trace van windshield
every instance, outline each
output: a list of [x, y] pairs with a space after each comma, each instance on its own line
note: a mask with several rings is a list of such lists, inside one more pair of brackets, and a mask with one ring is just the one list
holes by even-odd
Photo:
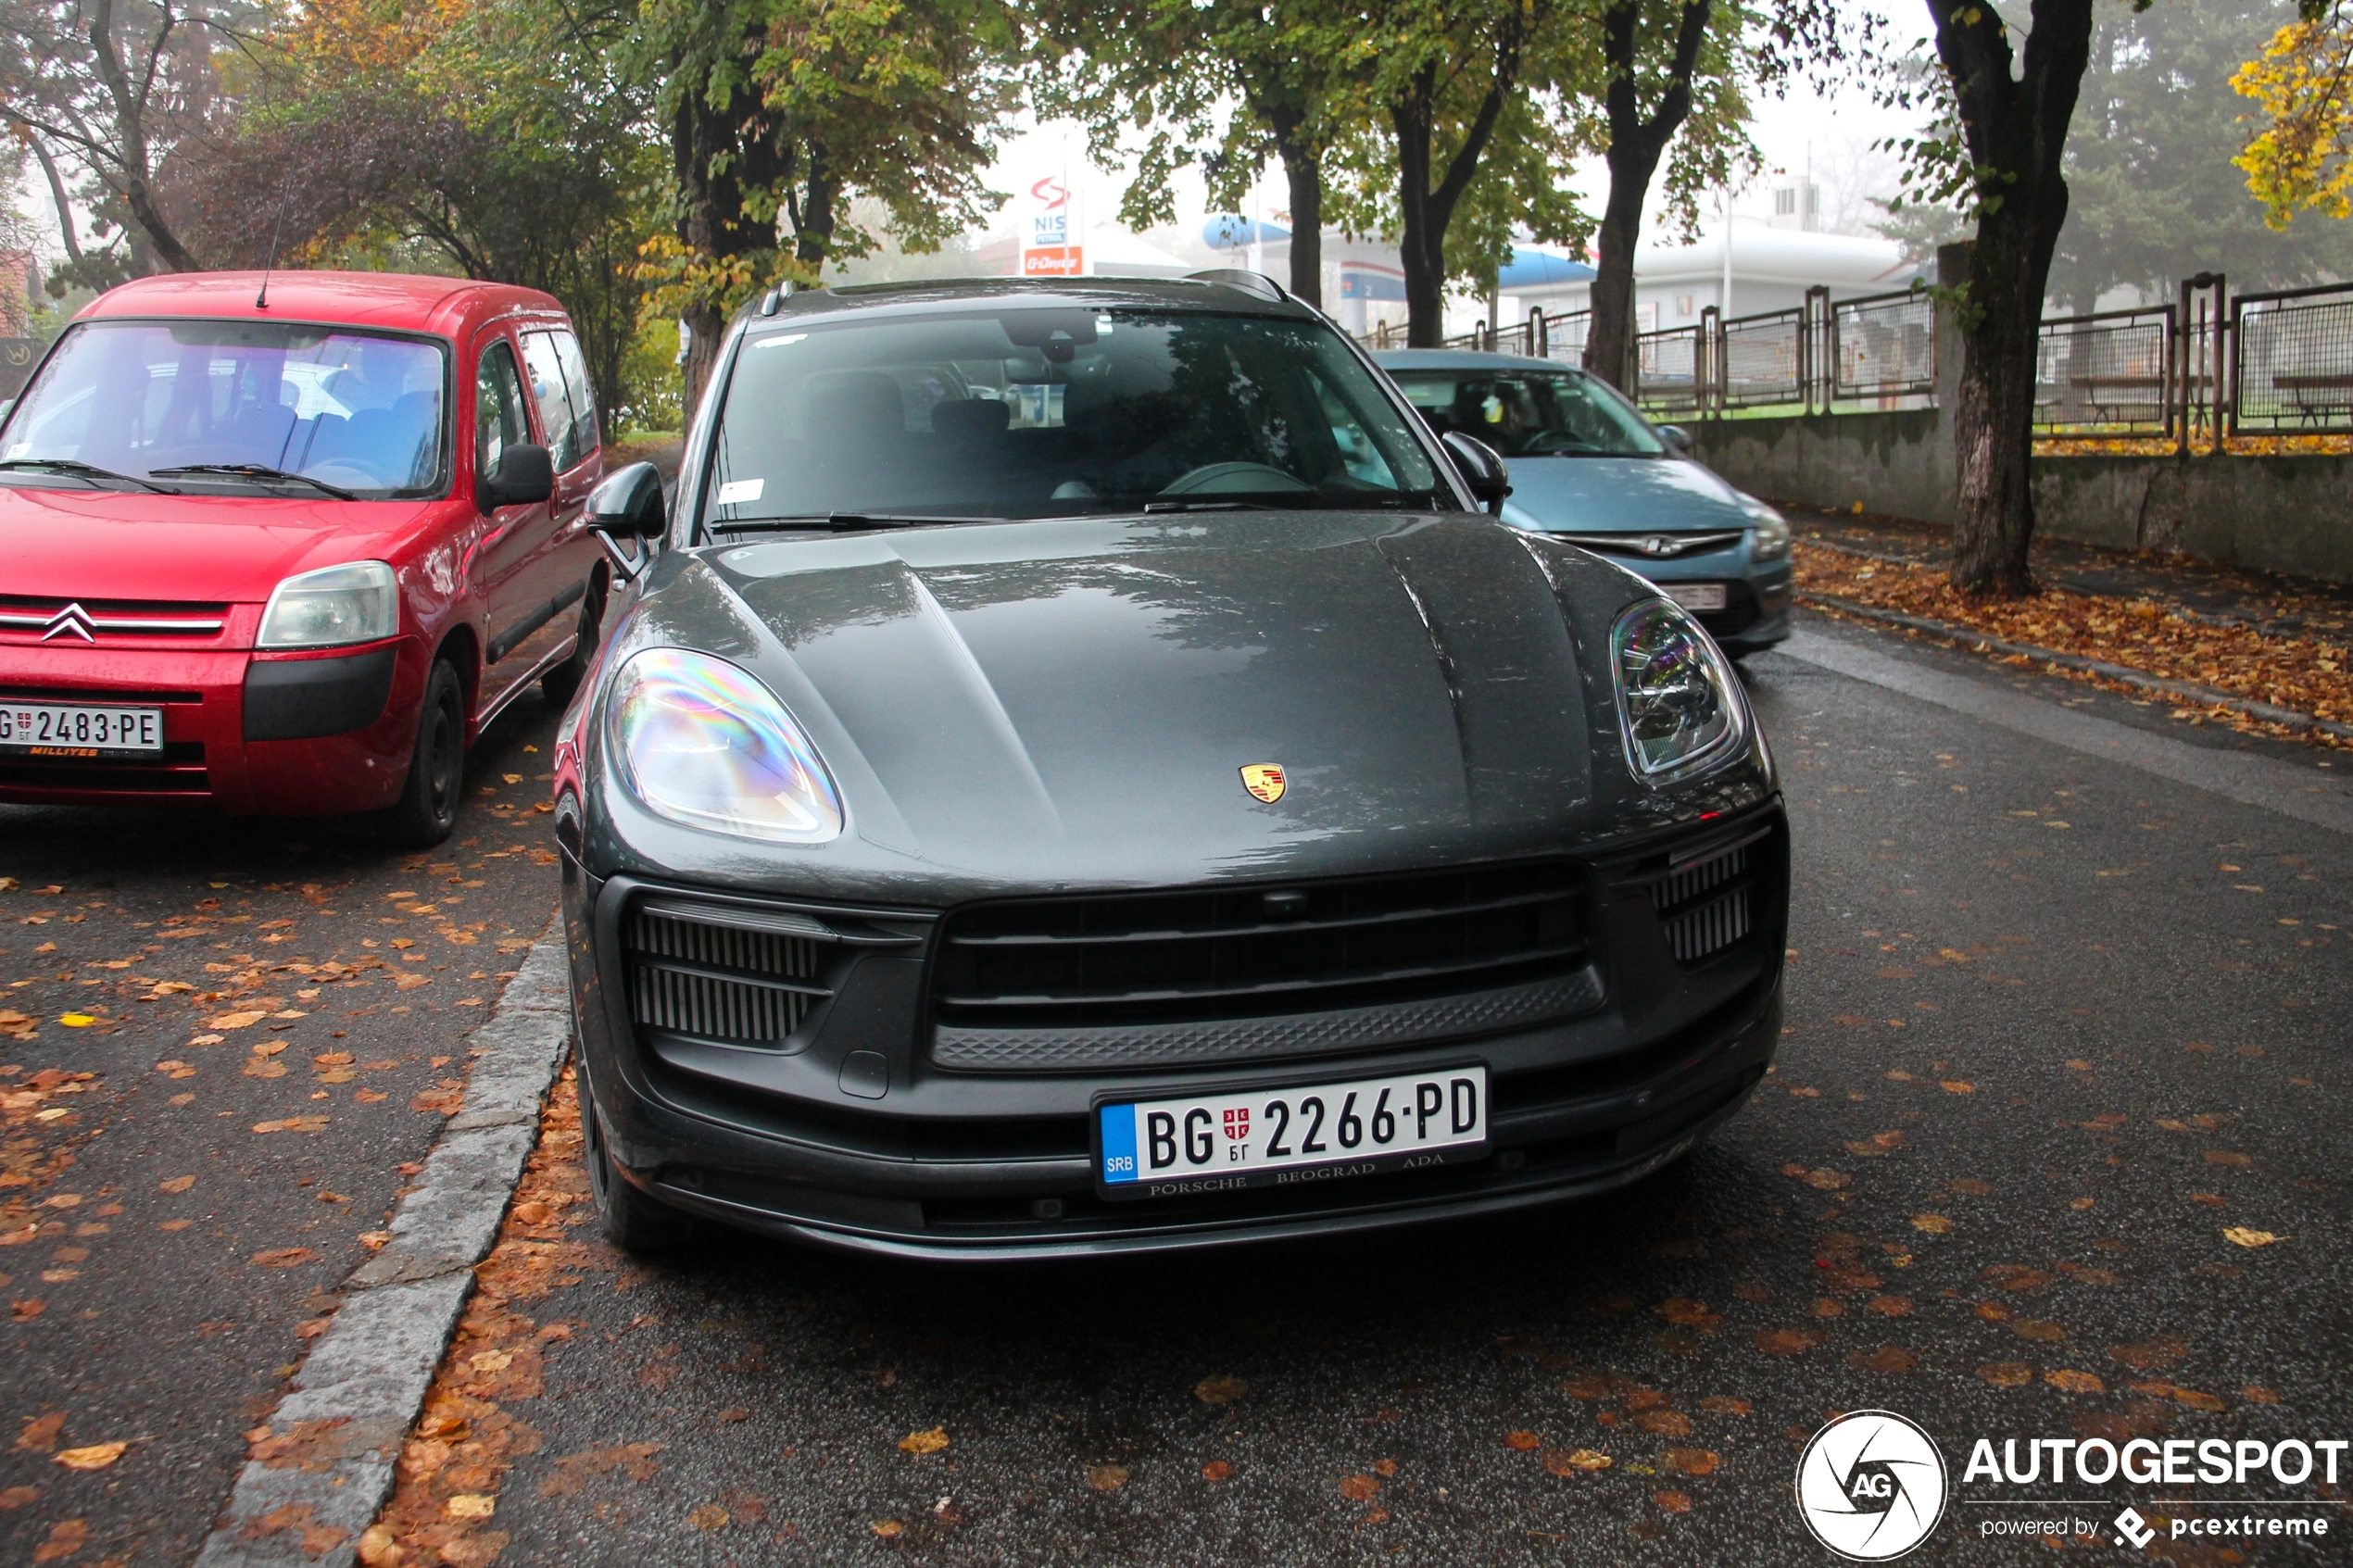
[[[0, 427], [0, 461], [72, 463], [134, 476], [199, 465], [250, 466], [300, 475], [369, 500], [434, 494], [445, 485], [446, 356], [434, 342], [340, 328], [254, 321], [86, 321], [73, 326]], [[20, 466], [11, 477], [29, 482], [38, 477]]]
[[1338, 334], [1320, 322], [1245, 315], [1015, 306], [862, 321], [775, 321], [741, 342], [724, 395], [702, 520], [717, 532], [739, 531], [764, 521], [877, 512], [1019, 519], [1138, 510], [1149, 505], [1345, 508], [1455, 507], [1400, 408]]

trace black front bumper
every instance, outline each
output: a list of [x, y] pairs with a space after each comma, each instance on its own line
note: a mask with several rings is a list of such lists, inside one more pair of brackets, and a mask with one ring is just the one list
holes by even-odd
[[[854, 1249], [929, 1258], [1022, 1259], [1197, 1246], [1353, 1230], [1526, 1207], [1626, 1185], [1673, 1160], [1742, 1106], [1766, 1071], [1781, 1029], [1787, 831], [1777, 804], [1740, 822], [1711, 827], [1707, 838], [1768, 827], [1754, 930], [1700, 963], [1679, 961], [1642, 881], [1676, 846], [1654, 842], [1598, 858], [1590, 867], [1587, 917], [1600, 984], [1589, 1011], [1541, 1026], [1256, 1064], [1114, 1073], [1000, 1073], [942, 1071], [930, 1060], [925, 985], [933, 912], [803, 907], [863, 937], [829, 975], [830, 996], [783, 1051], [730, 1047], [633, 1022], [623, 948], [623, 917], [648, 898], [726, 897], [623, 877], [598, 881], [567, 855], [563, 895], [584, 1066], [623, 1177], [673, 1206], [748, 1230]], [[1190, 1086], [1402, 1073], [1482, 1060], [1492, 1082], [1489, 1155], [1478, 1161], [1340, 1182], [1190, 1198], [1107, 1203], [1096, 1195], [1088, 1105], [1102, 1091], [1164, 1097]]]

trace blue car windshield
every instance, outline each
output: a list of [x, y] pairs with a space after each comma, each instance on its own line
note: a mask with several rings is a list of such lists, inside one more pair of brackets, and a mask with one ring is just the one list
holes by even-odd
[[[0, 427], [0, 461], [75, 463], [136, 477], [198, 465], [250, 466], [304, 476], [368, 500], [434, 494], [444, 485], [446, 354], [434, 342], [325, 326], [190, 320], [83, 322], [73, 326]], [[240, 482], [218, 476], [174, 476], [172, 488]], [[9, 478], [29, 483], [39, 476], [20, 466]]]
[[1365, 364], [1328, 326], [1311, 320], [1202, 312], [1011, 306], [843, 322], [775, 320], [742, 341], [724, 394], [702, 520], [721, 532], [774, 520], [880, 512], [1024, 519], [1130, 511], [1152, 505], [1369, 508], [1456, 507], [1404, 414]]
[[1438, 432], [1458, 431], [1479, 439], [1505, 457], [1665, 457], [1669, 449], [1629, 405], [1601, 383], [1578, 371], [1397, 369], [1391, 374], [1407, 397]]

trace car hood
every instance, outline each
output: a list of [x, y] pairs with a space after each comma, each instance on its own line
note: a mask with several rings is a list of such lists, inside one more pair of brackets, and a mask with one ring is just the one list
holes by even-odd
[[[1617, 610], [1652, 590], [1598, 558], [1478, 518], [1240, 513], [984, 525], [724, 546], [666, 556], [607, 657], [610, 669], [639, 646], [696, 646], [755, 671], [801, 721], [839, 784], [853, 825], [836, 862], [896, 859], [968, 873], [971, 886], [1162, 883], [1210, 875], [1297, 875], [1535, 852], [1581, 842], [1609, 797], [1628, 793], [1601, 644]], [[802, 851], [758, 847], [663, 824], [609, 786], [604, 793], [638, 864], [772, 884]], [[1287, 789], [1271, 804], [1247, 793], [1239, 770], [1252, 763], [1281, 767]]]
[[1746, 527], [1750, 521], [1731, 486], [1697, 462], [1680, 458], [1522, 457], [1508, 461], [1513, 494], [1505, 505], [1504, 519], [1518, 527], [1551, 532], [1587, 533], [1645, 531], [1694, 532]]
[[0, 583], [8, 594], [75, 599], [254, 603], [265, 599], [282, 578], [309, 568], [398, 555], [429, 519], [435, 502], [339, 502], [333, 499], [256, 495], [171, 495], [135, 492], [0, 485]]

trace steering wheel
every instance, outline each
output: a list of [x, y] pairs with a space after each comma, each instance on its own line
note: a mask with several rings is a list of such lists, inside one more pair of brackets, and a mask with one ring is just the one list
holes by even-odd
[[1243, 461], [1226, 461], [1197, 467], [1179, 476], [1157, 493], [1163, 495], [1286, 493], [1312, 493], [1315, 487], [1286, 471], [1266, 464]]

